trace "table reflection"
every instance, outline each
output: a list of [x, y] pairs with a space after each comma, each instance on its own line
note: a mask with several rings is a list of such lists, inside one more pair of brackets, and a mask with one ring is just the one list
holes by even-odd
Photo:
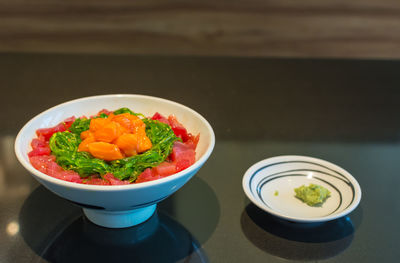
[[100, 227], [95, 225], [82, 216], [80, 217], [70, 225], [57, 237], [41, 255], [46, 260], [53, 262], [117, 262], [124, 261], [145, 262], [207, 262], [205, 254], [199, 247], [198, 243], [187, 230], [175, 221], [164, 214], [160, 213], [156, 213], [146, 222], [138, 226], [124, 229], [109, 229]]
[[344, 251], [351, 244], [354, 234], [354, 227], [352, 222], [349, 217], [344, 217], [331, 221], [323, 223], [305, 224], [291, 222], [279, 219], [263, 211], [254, 205], [250, 203], [242, 213], [241, 222], [242, 229], [246, 237], [255, 245], [266, 252], [286, 259], [295, 260], [318, 260], [330, 258]]
[[[134, 227], [119, 229], [110, 229], [101, 227], [92, 223], [83, 216], [79, 208], [57, 197], [42, 187], [39, 187], [29, 196], [22, 208], [19, 219], [22, 236], [26, 242], [35, 252], [40, 257], [39, 261], [60, 262], [119, 262], [123, 261], [146, 262], [208, 262], [207, 256], [201, 248], [198, 242], [188, 230], [176, 221], [161, 211], [156, 212], [147, 222]], [[38, 219], [37, 214], [47, 215]], [[43, 202], [43, 198], [49, 201]]]

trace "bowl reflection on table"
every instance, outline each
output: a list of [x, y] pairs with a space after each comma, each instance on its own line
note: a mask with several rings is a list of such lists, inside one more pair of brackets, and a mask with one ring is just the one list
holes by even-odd
[[[141, 223], [151, 217], [155, 210], [156, 204], [176, 191], [186, 183], [201, 167], [209, 157], [214, 147], [215, 137], [211, 126], [202, 116], [186, 106], [164, 99], [140, 95], [102, 95], [73, 100], [54, 107], [36, 116], [25, 125], [18, 134], [15, 144], [15, 149], [18, 160], [39, 182], [51, 191], [64, 198], [82, 206], [85, 214], [93, 222], [101, 226], [117, 228], [122, 227], [127, 227]], [[177, 118], [191, 133], [196, 134], [200, 133], [200, 139], [196, 151], [196, 162], [188, 168], [171, 176], [145, 183], [116, 186], [103, 186], [78, 184], [60, 180], [41, 173], [30, 164], [27, 154], [30, 150], [30, 141], [34, 138], [36, 129], [53, 126], [71, 116], [93, 115], [103, 108], [114, 110], [123, 107], [127, 107], [146, 116], [150, 116], [156, 112], [166, 115], [174, 114]]]
[[133, 227], [121, 229], [111, 229], [98, 226], [90, 222], [84, 217], [80, 217], [67, 227], [58, 236], [46, 249], [41, 256], [45, 260], [52, 262], [122, 262], [126, 261], [139, 262], [192, 262], [197, 263], [209, 261], [197, 242], [193, 237], [185, 228], [162, 212], [157, 212], [151, 218], [142, 224]]
[[[207, 256], [201, 247], [203, 235], [199, 235], [199, 232], [185, 225], [185, 220], [177, 220], [172, 210], [166, 208], [171, 207], [174, 197], [163, 201], [156, 213], [147, 221], [139, 225], [127, 228], [113, 229], [101, 227], [92, 223], [84, 217], [79, 207], [52, 193], [42, 186], [38, 186], [27, 198], [21, 208], [18, 219], [21, 236], [25, 242], [36, 255], [32, 262], [94, 262], [123, 262], [127, 261], [140, 262], [208, 262]], [[195, 178], [189, 182], [189, 190], [181, 189], [189, 195], [191, 184], [198, 182], [199, 178]], [[195, 203], [199, 204], [202, 197], [195, 193]], [[200, 208], [199, 213], [207, 212]], [[207, 200], [207, 192], [204, 192]], [[199, 188], [204, 190], [204, 186]], [[207, 232], [207, 227], [203, 231]], [[178, 194], [182, 194], [181, 190]]]

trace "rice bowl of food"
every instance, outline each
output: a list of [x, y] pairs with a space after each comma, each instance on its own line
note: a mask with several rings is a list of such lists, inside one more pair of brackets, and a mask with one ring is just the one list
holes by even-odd
[[157, 203], [163, 200], [183, 186], [201, 167], [211, 154], [215, 143], [215, 136], [211, 126], [200, 114], [185, 106], [168, 100], [150, 96], [121, 94], [119, 95], [105, 95], [83, 98], [63, 103], [41, 113], [32, 119], [20, 130], [15, 142], [15, 153], [21, 164], [43, 185], [54, 193], [81, 206], [86, 216], [94, 223], [106, 227], [128, 227], [144, 222], [154, 213]]

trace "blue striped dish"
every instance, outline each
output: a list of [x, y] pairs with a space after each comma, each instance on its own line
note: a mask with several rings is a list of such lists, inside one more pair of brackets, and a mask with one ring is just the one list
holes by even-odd
[[[355, 178], [349, 173], [340, 167], [329, 162], [319, 159], [310, 157], [309, 156], [279, 156], [266, 159], [259, 162], [250, 167], [246, 172], [242, 181], [244, 191], [249, 199], [260, 208], [269, 213], [284, 219], [295, 222], [308, 223], [322, 222], [332, 220], [346, 215], [355, 209], [359, 203], [361, 198], [361, 190], [359, 185]], [[310, 183], [323, 186], [331, 192], [331, 196], [320, 206], [309, 206], [295, 197], [294, 189], [302, 185], [308, 186]]]

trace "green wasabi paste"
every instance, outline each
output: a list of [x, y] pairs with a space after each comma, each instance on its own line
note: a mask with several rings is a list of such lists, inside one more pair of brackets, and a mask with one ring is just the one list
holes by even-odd
[[294, 189], [294, 190], [296, 194], [295, 196], [310, 206], [315, 206], [323, 204], [325, 201], [330, 195], [330, 191], [319, 185], [311, 184], [307, 187], [304, 185]]

